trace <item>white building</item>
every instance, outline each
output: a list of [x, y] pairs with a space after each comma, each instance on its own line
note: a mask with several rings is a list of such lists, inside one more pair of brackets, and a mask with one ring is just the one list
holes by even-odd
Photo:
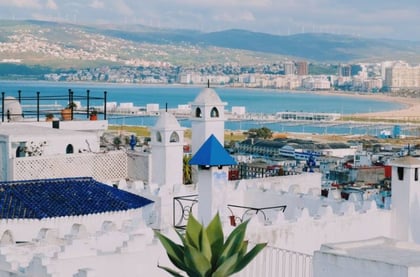
[[[2, 169], [7, 180], [13, 180], [8, 171], [15, 169], [21, 161], [25, 161], [25, 168], [37, 176], [28, 181], [0, 184], [1, 239], [0, 244], [0, 276], [122, 276], [166, 276], [166, 272], [157, 268], [156, 264], [170, 265], [161, 246], [154, 241], [149, 225], [169, 234], [178, 211], [198, 212], [199, 217], [205, 222], [219, 211], [228, 233], [233, 225], [250, 218], [247, 235], [251, 243], [266, 242], [270, 245], [250, 266], [236, 276], [271, 276], [269, 272], [286, 272], [288, 276], [351, 276], [345, 272], [353, 272], [353, 276], [413, 276], [417, 273], [419, 233], [420, 197], [418, 171], [420, 161], [409, 156], [393, 162], [392, 210], [378, 209], [374, 198], [341, 200], [336, 192], [331, 192], [327, 198], [321, 196], [321, 174], [312, 173], [228, 182], [227, 165], [232, 164], [223, 148], [224, 120], [224, 104], [213, 89], [205, 88], [191, 104], [193, 157], [192, 164], [199, 166], [197, 183], [190, 186], [181, 185], [183, 130], [172, 115], [163, 112], [152, 130], [151, 152], [144, 152], [143, 148], [121, 151], [108, 150], [103, 153], [99, 147], [97, 130], [91, 133], [54, 129], [43, 121], [30, 135], [10, 130], [17, 127], [32, 131], [25, 123], [5, 123], [0, 125], [2, 148]], [[43, 144], [41, 156], [15, 157], [19, 146], [28, 146], [32, 140]], [[186, 195], [194, 197], [189, 209], [176, 207], [174, 198], [180, 199]], [[391, 265], [389, 257], [381, 248], [396, 256], [401, 252], [400, 259]], [[74, 153], [66, 154], [64, 150], [71, 141]], [[87, 153], [79, 153], [87, 144], [91, 144]], [[46, 144], [41, 139], [40, 127], [44, 132]], [[79, 120], [68, 124], [83, 125]]]

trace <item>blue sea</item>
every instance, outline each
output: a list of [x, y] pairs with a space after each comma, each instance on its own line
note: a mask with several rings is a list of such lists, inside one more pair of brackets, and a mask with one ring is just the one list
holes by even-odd
[[[260, 89], [250, 89], [214, 87], [223, 102], [227, 102], [226, 110], [231, 110], [232, 106], [245, 106], [247, 112], [253, 113], [270, 114], [283, 111], [321, 112], [347, 114], [374, 112], [392, 110], [403, 108], [402, 104], [369, 99], [361, 97], [352, 97], [344, 95], [321, 95], [308, 92], [294, 92]], [[36, 97], [36, 92], [40, 92], [41, 97], [61, 95], [63, 100], [57, 104], [65, 105], [69, 89], [73, 90], [75, 95], [86, 96], [86, 90], [90, 90], [90, 96], [103, 98], [105, 90], [107, 94], [107, 101], [121, 103], [132, 102], [134, 106], [144, 107], [150, 103], [158, 103], [163, 110], [166, 104], [169, 109], [176, 108], [180, 105], [191, 103], [204, 87], [175, 86], [153, 86], [93, 83], [35, 82], [0, 81], [0, 91], [5, 92], [5, 96], [17, 96], [20, 89], [22, 97]], [[381, 131], [377, 128], [358, 127], [346, 124], [331, 126], [322, 126], [310, 124], [282, 123], [268, 123], [253, 121], [243, 121], [239, 122], [226, 122], [225, 127], [231, 130], [247, 130], [251, 128], [268, 127], [274, 131], [291, 132], [324, 133], [351, 134], [376, 134]], [[144, 125], [151, 126], [155, 123], [157, 117], [126, 117], [108, 116], [110, 124]], [[190, 127], [190, 122], [182, 119], [181, 126]], [[102, 101], [96, 104], [94, 99], [90, 105], [101, 105]]]

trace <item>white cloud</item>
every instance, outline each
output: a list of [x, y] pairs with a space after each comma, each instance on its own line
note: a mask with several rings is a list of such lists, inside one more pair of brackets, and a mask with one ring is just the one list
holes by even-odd
[[38, 0], [0, 0], [0, 6], [13, 7], [24, 8], [28, 8], [41, 9], [42, 7]]
[[219, 14], [214, 15], [213, 18], [216, 21], [232, 22], [251, 21], [255, 21], [255, 18], [252, 12], [246, 11], [242, 12], [232, 12], [234, 13], [228, 12], [223, 12]]
[[125, 0], [116, 0], [112, 1], [112, 2], [115, 9], [120, 15], [125, 16], [130, 16], [134, 14], [132, 7], [131, 7], [127, 4]]
[[104, 2], [97, 0], [93, 0], [89, 5], [89, 7], [96, 9], [101, 9], [105, 7], [105, 6]]
[[49, 9], [53, 10], [57, 10], [58, 8], [58, 7], [54, 0], [47, 0], [46, 7]]

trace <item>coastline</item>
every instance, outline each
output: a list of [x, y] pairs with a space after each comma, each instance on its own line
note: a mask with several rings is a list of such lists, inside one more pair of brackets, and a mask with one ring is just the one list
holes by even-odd
[[[420, 98], [406, 97], [380, 93], [363, 93], [331, 90], [327, 91], [290, 90], [270, 88], [256, 88], [236, 87], [232, 87], [224, 85], [211, 85], [212, 88], [217, 89], [221, 88], [232, 89], [244, 89], [265, 91], [269, 92], [286, 93], [325, 95], [341, 96], [348, 97], [354, 97], [362, 99], [369, 99], [378, 101], [399, 103], [404, 107], [399, 109], [379, 112], [361, 113], [354, 113], [347, 116], [356, 119], [374, 119], [414, 121], [420, 121]], [[79, 86], [107, 86], [111, 87], [115, 86], [140, 87], [165, 87], [169, 86], [176, 87], [183, 87], [188, 88], [192, 87], [197, 88], [203, 88], [207, 86], [206, 84], [200, 85], [167, 84], [137, 84], [90, 82], [62, 82], [40, 81], [28, 81], [28, 83], [41, 83], [45, 85]], [[7, 83], [14, 81], [6, 80], [0, 80], [0, 84], [3, 82]]]
[[295, 90], [291, 90], [287, 92], [296, 93], [310, 93], [320, 95], [329, 95], [338, 96], [353, 97], [361, 99], [365, 99], [367, 98], [373, 100], [387, 102], [392, 102], [397, 103], [403, 105], [403, 107], [399, 109], [379, 112], [361, 113], [355, 113], [348, 116], [353, 118], [364, 119], [376, 119], [397, 120], [420, 121], [420, 98], [407, 97], [392, 95], [383, 94], [363, 93], [362, 94], [354, 92], [338, 91], [315, 91]]

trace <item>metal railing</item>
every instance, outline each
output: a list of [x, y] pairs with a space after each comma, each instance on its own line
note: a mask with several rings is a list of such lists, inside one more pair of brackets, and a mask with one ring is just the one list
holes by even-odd
[[174, 197], [173, 200], [173, 224], [174, 228], [181, 229], [185, 229], [188, 218], [191, 213], [193, 213], [193, 209], [198, 202], [198, 195], [185, 195], [187, 196], [182, 196]]
[[[270, 246], [266, 246], [247, 267], [233, 276], [238, 277], [313, 277], [313, 256], [306, 254], [278, 248]], [[253, 245], [250, 241], [248, 249], [252, 249]]]
[[[103, 91], [103, 97], [93, 96], [90, 95], [90, 90], [87, 90], [85, 95], [76, 95], [70, 88], [67, 95], [51, 95], [41, 96], [41, 92], [37, 91], [35, 96], [27, 96], [23, 97], [20, 89], [18, 92], [17, 98], [5, 96], [5, 92], [1, 92], [1, 122], [9, 121], [15, 117], [32, 117], [39, 121], [41, 115], [54, 114], [59, 114], [61, 111], [61, 105], [51, 104], [53, 101], [67, 104], [78, 100], [86, 106], [82, 109], [76, 109], [72, 106], [70, 107], [71, 111], [71, 117], [72, 121], [75, 112], [86, 115], [88, 119], [92, 110], [91, 101], [103, 101], [103, 108], [101, 108], [101, 112], [103, 115], [103, 119], [106, 120], [107, 114], [107, 91]], [[16, 112], [7, 108], [7, 102], [13, 102], [11, 101], [18, 102], [22, 108], [22, 113], [17, 114]]]
[[[250, 216], [261, 214], [263, 217], [263, 222], [267, 222], [268, 218], [266, 214], [266, 211], [277, 212], [284, 212], [285, 211], [287, 206], [285, 205], [281, 205], [265, 207], [255, 207], [238, 205], [228, 204], [227, 207], [231, 214], [230, 217], [230, 223], [232, 226], [236, 226], [237, 224], [242, 222], [248, 218], [252, 217]], [[242, 215], [238, 215], [238, 210], [242, 210], [243, 211]], [[236, 211], [236, 213], [233, 212]]]

